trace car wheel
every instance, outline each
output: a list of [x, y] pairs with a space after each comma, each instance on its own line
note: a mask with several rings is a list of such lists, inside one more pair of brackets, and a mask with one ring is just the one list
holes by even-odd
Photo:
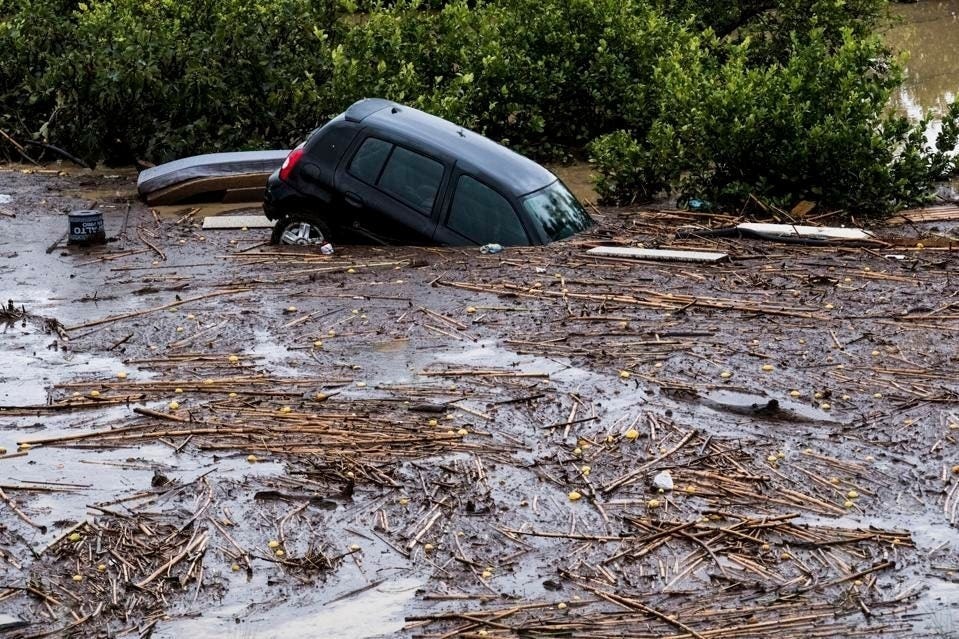
[[293, 214], [277, 221], [273, 229], [272, 243], [277, 244], [308, 246], [321, 245], [331, 241], [331, 234], [328, 226], [322, 221], [314, 216], [306, 214]]

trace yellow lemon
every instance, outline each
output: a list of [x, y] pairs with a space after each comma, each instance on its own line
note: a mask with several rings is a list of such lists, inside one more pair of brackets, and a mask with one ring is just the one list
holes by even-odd
[[253, 463], [257, 462], [257, 458], [255, 455], [251, 454], [247, 456], [247, 461], [251, 463]]
[[580, 468], [581, 472], [584, 476], [588, 476], [589, 475], [591, 471], [591, 467], [587, 465], [585, 465]]
[[229, 362], [233, 363], [237, 363], [239, 361], [239, 357], [236, 355], [230, 355], [228, 358]]
[[639, 432], [633, 428], [629, 428], [624, 434], [624, 438], [631, 440], [636, 440], [639, 436]]
[[621, 370], [619, 373], [619, 377], [624, 379], [628, 379], [631, 375], [630, 371], [625, 370]]
[[850, 499], [854, 499], [860, 496], [858, 492], [854, 490], [850, 490], [849, 492], [848, 490], [847, 497]]
[[313, 343], [313, 347], [316, 348], [322, 348], [323, 344], [322, 340], [315, 340]]
[[93, 390], [89, 392], [90, 396], [95, 398], [100, 396], [100, 392], [97, 390]]
[[576, 501], [580, 500], [583, 496], [579, 492], [574, 490], [574, 491], [569, 492], [568, 497], [570, 501]]
[[279, 413], [287, 414], [291, 412], [292, 408], [289, 406], [284, 406], [279, 409]]
[[279, 541], [274, 539], [275, 540], [270, 540], [268, 543], [268, 547], [272, 549], [278, 548], [280, 546], [280, 542]]
[[116, 375], [117, 378], [122, 380], [127, 378], [127, 373], [124, 371], [118, 371]]
[[68, 538], [70, 542], [76, 542], [80, 540], [81, 539], [81, 535], [79, 533], [75, 532], [71, 534], [70, 534]]
[[72, 578], [74, 582], [80, 582], [83, 580], [83, 576], [79, 574], [75, 574]]
[[277, 549], [274, 553], [276, 557], [280, 557], [281, 558], [285, 555], [285, 551], [282, 549]]
[[477, 312], [477, 310], [475, 307], [471, 306], [470, 306], [466, 308], [466, 313], [471, 314], [473, 314]]
[[769, 372], [774, 370], [774, 366], [770, 364], [766, 364], [761, 367], [761, 370], [765, 372]]
[[647, 505], [650, 509], [654, 509], [659, 507], [661, 504], [660, 500], [653, 498], [655, 499], [652, 499], [648, 500]]
[[180, 404], [176, 401], [171, 401], [169, 404], [169, 410], [174, 411], [180, 408]]
[[105, 564], [100, 564], [96, 567], [99, 572], [103, 572], [106, 571], [107, 567]]
[[732, 372], [727, 370], [721, 371], [719, 376], [723, 379], [728, 379], [732, 377]]

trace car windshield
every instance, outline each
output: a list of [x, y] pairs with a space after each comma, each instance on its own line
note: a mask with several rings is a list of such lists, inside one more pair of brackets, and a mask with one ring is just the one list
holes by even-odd
[[522, 202], [525, 209], [542, 227], [551, 241], [561, 240], [584, 230], [592, 225], [593, 221], [575, 197], [559, 179], [549, 185], [523, 198]]

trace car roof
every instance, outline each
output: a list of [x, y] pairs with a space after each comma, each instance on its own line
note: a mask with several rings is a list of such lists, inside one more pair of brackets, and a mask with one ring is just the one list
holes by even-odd
[[373, 98], [355, 102], [343, 115], [348, 122], [360, 123], [371, 129], [390, 133], [398, 143], [405, 139], [425, 145], [425, 149], [435, 149], [456, 160], [460, 166], [487, 182], [514, 196], [520, 196], [540, 189], [557, 180], [556, 176], [537, 163], [481, 135], [448, 121], [416, 109], [387, 100]]

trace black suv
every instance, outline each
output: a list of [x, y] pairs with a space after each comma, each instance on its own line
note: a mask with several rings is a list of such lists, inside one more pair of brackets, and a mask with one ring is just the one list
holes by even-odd
[[282, 166], [268, 180], [264, 204], [265, 216], [274, 221], [273, 243], [318, 244], [353, 236], [384, 243], [463, 245], [539, 245], [568, 237], [594, 224], [581, 205], [556, 176], [534, 162], [482, 136], [424, 112], [381, 99], [367, 99], [354, 103], [347, 111], [316, 130], [288, 155]]

